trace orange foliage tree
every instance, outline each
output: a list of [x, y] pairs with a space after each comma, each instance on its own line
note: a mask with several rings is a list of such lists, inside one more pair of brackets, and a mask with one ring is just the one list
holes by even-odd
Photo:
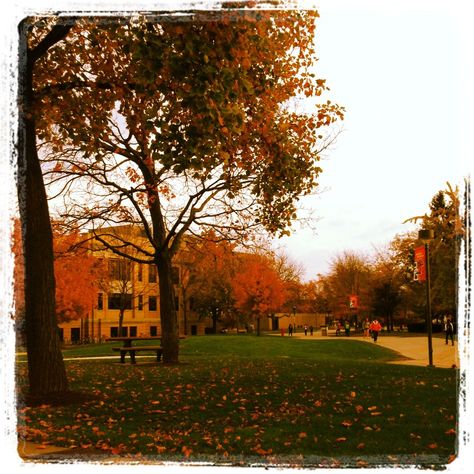
[[260, 254], [239, 254], [239, 266], [232, 282], [233, 291], [236, 309], [248, 317], [250, 321], [257, 321], [257, 334], [260, 334], [260, 322], [262, 317], [271, 317], [272, 313], [277, 311], [285, 301], [287, 288], [284, 281], [280, 277], [272, 262], [267, 256]]
[[[309, 112], [296, 112], [292, 105], [299, 99], [317, 98], [326, 89], [325, 80], [317, 78], [312, 68], [315, 60], [315, 11], [254, 10], [226, 8], [222, 11], [192, 12], [192, 17], [159, 15], [134, 21], [92, 21], [86, 18], [75, 28], [67, 45], [59, 45], [38, 63], [37, 87], [42, 120], [40, 137], [52, 152], [44, 168], [54, 183], [63, 178], [65, 188], [76, 191], [68, 201], [67, 218], [98, 227], [118, 223], [140, 223], [149, 241], [139, 256], [129, 252], [132, 243], [115, 245], [98, 235], [101, 242], [122, 257], [156, 265], [159, 277], [160, 308], [164, 362], [178, 362], [179, 347], [172, 279], [172, 262], [186, 233], [212, 227], [219, 235], [244, 238], [250, 229], [261, 227], [274, 234], [285, 234], [295, 217], [298, 198], [314, 190], [320, 172], [319, 153], [327, 144], [321, 130], [342, 118], [344, 109], [327, 101], [317, 105]], [[81, 202], [79, 191], [87, 198]]]
[[[78, 232], [63, 234], [60, 223], [53, 223], [55, 288], [56, 314], [58, 322], [64, 322], [82, 318], [90, 310], [96, 299], [99, 280], [104, 277], [103, 263], [91, 255], [82, 244], [82, 239]], [[15, 220], [12, 238], [12, 250], [14, 254], [14, 285], [15, 313], [18, 322], [22, 321], [20, 325], [22, 327], [24, 323], [24, 268], [20, 220]]]
[[99, 281], [103, 277], [104, 273], [102, 262], [93, 256], [81, 244], [81, 236], [76, 232], [63, 234], [59, 228], [53, 226], [55, 260], [54, 265], [56, 284], [56, 313], [59, 322], [66, 322], [84, 317], [92, 308], [96, 300]]
[[233, 244], [229, 242], [216, 240], [216, 234], [210, 231], [197, 241], [189, 242], [186, 255], [182, 257], [183, 266], [189, 273], [186, 296], [192, 300], [192, 309], [201, 317], [211, 316], [213, 326], [213, 332], [216, 332], [218, 321], [227, 326], [235, 327], [238, 323], [233, 307], [232, 280], [235, 272], [236, 258]]

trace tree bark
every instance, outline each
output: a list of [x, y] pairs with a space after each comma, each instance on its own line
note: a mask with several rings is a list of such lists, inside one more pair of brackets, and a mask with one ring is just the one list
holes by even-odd
[[172, 261], [171, 257], [167, 251], [163, 251], [157, 258], [156, 262], [159, 281], [160, 307], [161, 330], [162, 334], [163, 360], [164, 363], [178, 363], [179, 357], [179, 340], [177, 314], [175, 306], [175, 300], [174, 289], [172, 281]]
[[[31, 396], [37, 398], [68, 391], [68, 384], [64, 362], [62, 356], [55, 307], [55, 290], [53, 240], [48, 206], [44, 183], [36, 146], [36, 127], [33, 110], [33, 70], [36, 56], [27, 50], [27, 19], [20, 26], [19, 112], [18, 155], [18, 167], [17, 188], [23, 239], [24, 261], [25, 326], [28, 361], [29, 391]], [[62, 37], [66, 35], [69, 27]]]

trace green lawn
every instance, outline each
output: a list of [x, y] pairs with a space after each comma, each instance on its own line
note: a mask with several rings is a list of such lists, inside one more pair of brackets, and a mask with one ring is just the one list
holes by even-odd
[[[21, 438], [63, 446], [85, 447], [109, 454], [150, 456], [156, 459], [245, 463], [251, 462], [320, 465], [412, 464], [441, 465], [446, 463], [456, 452], [457, 394], [457, 374], [456, 370], [386, 364], [386, 360], [394, 360], [394, 353], [382, 347], [357, 341], [335, 339], [310, 341], [287, 338], [225, 335], [194, 337], [181, 341], [181, 363], [176, 366], [164, 366], [142, 358], [136, 366], [119, 364], [116, 360], [71, 360], [66, 363], [72, 390], [90, 392], [96, 397], [91, 401], [63, 406], [24, 407], [19, 410], [19, 429]], [[112, 354], [111, 344], [78, 347], [64, 352], [64, 356]], [[27, 364], [18, 362], [19, 388], [24, 386]]]

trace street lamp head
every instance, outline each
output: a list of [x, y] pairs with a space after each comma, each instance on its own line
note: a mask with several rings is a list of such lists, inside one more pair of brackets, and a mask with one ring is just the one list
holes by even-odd
[[432, 240], [434, 239], [434, 231], [432, 230], [423, 229], [418, 231], [418, 239], [424, 243], [428, 243]]

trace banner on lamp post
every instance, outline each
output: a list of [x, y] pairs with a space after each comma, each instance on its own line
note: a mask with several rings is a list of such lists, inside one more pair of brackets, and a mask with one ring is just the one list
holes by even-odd
[[419, 247], [415, 248], [414, 254], [415, 266], [415, 270], [414, 281], [426, 281], [426, 251], [424, 245]]
[[350, 295], [349, 300], [349, 307], [352, 309], [358, 309], [359, 303], [358, 296], [356, 295]]

